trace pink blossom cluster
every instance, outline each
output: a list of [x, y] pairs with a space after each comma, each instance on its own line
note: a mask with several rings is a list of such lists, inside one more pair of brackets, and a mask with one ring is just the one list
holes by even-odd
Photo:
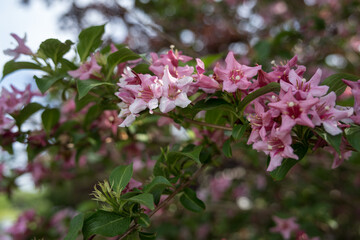
[[0, 95], [0, 134], [7, 130], [11, 129], [14, 125], [14, 120], [8, 115], [17, 114], [25, 105], [29, 104], [34, 96], [41, 96], [40, 92], [35, 91], [35, 92], [31, 90], [31, 86], [29, 83], [23, 91], [19, 90], [12, 85], [11, 86], [11, 91], [7, 90], [6, 88], [2, 88]]
[[121, 110], [119, 116], [125, 120], [119, 125], [122, 127], [129, 126], [139, 114], [143, 110], [148, 109], [151, 114], [155, 108], [159, 108], [161, 112], [166, 113], [178, 106], [184, 108], [188, 106], [191, 102], [188, 98], [192, 89], [193, 83], [193, 79], [192, 74], [194, 70], [193, 67], [187, 66], [183, 67], [179, 65], [179, 61], [185, 62], [192, 59], [177, 52], [170, 51], [166, 54], [162, 54], [159, 59], [156, 54], [152, 54], [153, 63], [149, 68], [155, 73], [156, 77], [149, 74], [138, 74], [131, 70], [131, 68], [127, 67], [121, 77], [118, 84], [120, 88], [116, 94], [122, 101], [119, 105]]
[[[336, 106], [336, 95], [333, 91], [327, 94], [329, 87], [320, 85], [322, 72], [319, 68], [314, 75], [308, 80], [304, 78], [305, 67], [297, 64], [297, 56], [293, 57], [288, 63], [279, 66], [275, 64], [271, 72], [265, 72], [260, 65], [250, 67], [239, 63], [235, 58], [233, 53], [229, 52], [225, 60], [225, 65], [217, 63], [213, 70], [213, 75], [205, 75], [205, 65], [200, 59], [196, 59], [196, 74], [193, 67], [179, 63], [186, 62], [192, 59], [172, 49], [159, 57], [155, 53], [151, 53], [152, 63], [149, 69], [156, 75], [135, 73], [131, 68], [127, 67], [122, 75], [118, 84], [120, 88], [116, 94], [122, 101], [119, 105], [121, 110], [118, 118], [124, 119], [120, 127], [129, 126], [143, 110], [148, 109], [151, 114], [158, 106], [161, 113], [171, 112], [176, 106], [186, 108], [191, 102], [189, 98], [200, 90], [210, 94], [221, 90], [236, 97], [240, 96], [241, 100], [250, 93], [272, 82], [276, 82], [280, 84], [281, 89], [279, 93], [269, 93], [254, 100], [251, 105], [246, 108], [245, 113], [252, 130], [247, 144], [253, 144], [254, 149], [265, 152], [271, 158], [268, 171], [271, 171], [280, 166], [284, 158], [299, 159], [291, 146], [294, 142], [294, 126], [299, 125], [313, 128], [322, 126], [328, 134], [335, 135], [342, 134], [341, 121], [349, 122], [350, 117], [357, 123], [360, 110], [359, 104], [360, 100], [356, 97], [357, 114], [352, 117], [353, 109]], [[359, 87], [353, 82], [345, 82], [352, 87], [354, 95], [360, 95], [356, 92]], [[340, 159], [350, 156], [344, 152]]]
[[13, 33], [10, 35], [16, 40], [18, 45], [16, 48], [12, 49], [7, 49], [2, 52], [7, 55], [15, 57], [12, 59], [15, 60], [22, 54], [25, 55], [33, 55], [33, 54], [30, 48], [25, 44], [26, 40], [26, 34], [24, 38], [21, 38], [17, 35]]
[[271, 82], [279, 82], [281, 89], [279, 94], [271, 93], [263, 96], [253, 101], [253, 107], [246, 109], [247, 118], [251, 125], [252, 130], [247, 144], [253, 144], [253, 148], [259, 151], [263, 151], [271, 157], [267, 171], [271, 171], [280, 166], [284, 158], [298, 159], [291, 146], [293, 142], [293, 130], [296, 124], [312, 128], [322, 125], [326, 132], [332, 135], [336, 135], [343, 132], [339, 127], [340, 121], [348, 119], [353, 113], [352, 108], [342, 109], [335, 105], [336, 97], [334, 91], [327, 94], [328, 90], [328, 86], [319, 86], [321, 79], [321, 69], [317, 70], [310, 80], [306, 80], [303, 76], [306, 67], [297, 65], [297, 58], [295, 57], [286, 64], [282, 66], [275, 66], [272, 72], [268, 73], [259, 70], [257, 82], [259, 86]]

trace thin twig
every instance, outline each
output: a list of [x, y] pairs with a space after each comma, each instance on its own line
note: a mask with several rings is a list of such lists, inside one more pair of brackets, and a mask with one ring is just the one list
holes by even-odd
[[[162, 208], [168, 205], [171, 200], [180, 192], [185, 188], [189, 186], [194, 180], [198, 178], [198, 177], [205, 168], [206, 165], [205, 164], [200, 167], [189, 180], [185, 182], [170, 195], [163, 201], [151, 212], [150, 211], [149, 217], [151, 217], [158, 211]], [[125, 237], [131, 233], [137, 228], [139, 227], [139, 226], [138, 222], [131, 227], [122, 235], [118, 238], [116, 239], [119, 240], [125, 239]]]
[[[187, 118], [182, 118], [183, 121], [194, 124], [202, 126], [210, 127], [222, 130], [231, 131], [233, 130], [233, 128], [219, 125], [203, 122], [194, 120]], [[164, 113], [154, 112], [155, 115], [157, 115], [165, 117], [171, 118], [168, 114]]]

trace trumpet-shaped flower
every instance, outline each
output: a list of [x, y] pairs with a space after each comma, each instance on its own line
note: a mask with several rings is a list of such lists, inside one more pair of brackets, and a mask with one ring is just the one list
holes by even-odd
[[96, 76], [100, 74], [101, 66], [98, 65], [95, 55], [92, 55], [90, 60], [89, 62], [85, 62], [82, 64], [80, 66], [77, 70], [69, 71], [68, 72], [69, 75], [75, 78], [77, 78], [81, 80], [86, 80]]
[[31, 55], [33, 54], [29, 47], [25, 45], [26, 39], [26, 34], [24, 38], [21, 38], [17, 35], [13, 33], [10, 35], [17, 41], [18, 45], [16, 48], [12, 49], [7, 49], [2, 52], [7, 55], [15, 57], [12, 59], [15, 60], [22, 54], [27, 55]]
[[184, 108], [188, 106], [191, 102], [187, 96], [187, 91], [189, 87], [193, 80], [191, 77], [185, 77], [178, 79], [172, 76], [169, 71], [168, 67], [165, 67], [164, 74], [162, 79], [163, 85], [163, 93], [161, 98], [159, 107], [161, 112], [166, 113], [172, 110], [177, 106]]
[[257, 75], [258, 70], [260, 70], [262, 66], [251, 67], [245, 66], [247, 65], [242, 65], [235, 60], [233, 52], [229, 52], [225, 60], [227, 68], [223, 69], [219, 67], [215, 67], [214, 71], [216, 75], [223, 83], [223, 91], [231, 92], [235, 92], [239, 89], [244, 90], [248, 89], [252, 83], [248, 80]]

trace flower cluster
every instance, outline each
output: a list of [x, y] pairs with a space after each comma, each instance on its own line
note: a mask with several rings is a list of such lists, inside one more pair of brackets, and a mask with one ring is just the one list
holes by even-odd
[[41, 96], [40, 92], [35, 91], [35, 92], [31, 90], [31, 86], [29, 83], [23, 91], [19, 90], [11, 85], [12, 92], [3, 87], [0, 96], [0, 134], [7, 130], [11, 129], [14, 125], [14, 120], [8, 116], [10, 115], [17, 114], [25, 105], [29, 104], [34, 96]]
[[[294, 127], [298, 125], [313, 128], [322, 126], [326, 132], [334, 136], [343, 132], [339, 126], [341, 122], [348, 122], [352, 118], [356, 124], [359, 114], [352, 116], [353, 108], [343, 108], [336, 106], [336, 96], [334, 92], [328, 93], [329, 86], [320, 85], [322, 72], [319, 68], [314, 75], [308, 80], [304, 78], [305, 66], [298, 65], [296, 56], [286, 63], [279, 66], [273, 62], [274, 66], [271, 72], [265, 72], [260, 65], [253, 67], [240, 64], [235, 58], [233, 53], [229, 52], [225, 60], [224, 66], [219, 63], [214, 67], [212, 75], [206, 75], [204, 63], [200, 59], [196, 59], [196, 74], [190, 65], [180, 66], [179, 62], [186, 62], [192, 59], [172, 49], [166, 53], [159, 56], [154, 53], [151, 54], [152, 63], [149, 69], [156, 75], [135, 73], [130, 67], [125, 68], [118, 84], [120, 88], [116, 94], [122, 101], [119, 105], [121, 111], [119, 117], [125, 120], [119, 125], [122, 127], [129, 126], [143, 110], [148, 109], [151, 114], [157, 107], [163, 113], [168, 113], [177, 107], [186, 108], [191, 102], [191, 96], [200, 90], [206, 93], [211, 94], [221, 90], [226, 93], [235, 97], [240, 95], [240, 100], [256, 90], [272, 82], [280, 83], [280, 92], [266, 94], [256, 99], [245, 109], [245, 114], [251, 126], [251, 133], [248, 140], [248, 144], [253, 144], [254, 149], [265, 152], [271, 159], [267, 171], [271, 171], [280, 166], [284, 158], [299, 159], [291, 145], [294, 143]], [[352, 87], [354, 95], [358, 96], [356, 82], [345, 82]], [[348, 153], [343, 152], [340, 158], [349, 157]], [[360, 101], [355, 97], [356, 107]], [[333, 164], [333, 168], [340, 164]], [[355, 112], [360, 112], [359, 108]]]

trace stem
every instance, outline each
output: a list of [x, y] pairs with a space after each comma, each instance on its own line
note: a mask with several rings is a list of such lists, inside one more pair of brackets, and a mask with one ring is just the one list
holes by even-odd
[[[198, 178], [198, 177], [205, 168], [206, 165], [204, 164], [197, 170], [189, 180], [180, 185], [180, 187], [178, 188], [162, 202], [151, 212], [150, 211], [149, 217], [151, 217], [158, 211], [162, 208], [168, 205], [171, 200], [180, 192], [185, 188], [189, 186], [194, 180]], [[137, 228], [140, 226], [137, 223], [132, 226], [122, 235], [118, 238], [116, 239], [119, 240], [125, 239], [125, 237], [131, 233]]]
[[[217, 129], [229, 131], [232, 131], [233, 129], [234, 128], [219, 125], [203, 122], [194, 120], [187, 118], [182, 118], [183, 121], [194, 124], [202, 126], [211, 127]], [[168, 114], [164, 113], [162, 113], [154, 112], [153, 114], [165, 117], [171, 118]]]

